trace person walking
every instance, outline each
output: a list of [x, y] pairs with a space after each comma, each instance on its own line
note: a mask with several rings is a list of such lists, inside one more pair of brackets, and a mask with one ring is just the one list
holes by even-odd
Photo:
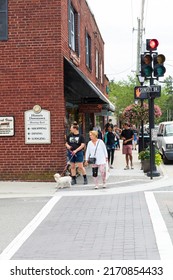
[[102, 135], [101, 127], [98, 125], [94, 126], [96, 127], [93, 127], [92, 131], [93, 130], [98, 132], [98, 139], [102, 139], [103, 138]]
[[111, 126], [113, 130], [112, 118], [111, 120], [110, 118], [107, 124], [106, 122], [106, 124], [104, 128], [106, 133], [108, 131], [108, 127]]
[[71, 183], [72, 185], [77, 184], [76, 177], [76, 163], [78, 167], [78, 168], [81, 172], [83, 176], [85, 185], [88, 184], [87, 176], [86, 175], [86, 171], [84, 165], [84, 155], [85, 141], [84, 137], [80, 134], [79, 133], [79, 127], [77, 123], [73, 123], [70, 129], [70, 134], [67, 136], [66, 147], [68, 151], [68, 156], [70, 160], [71, 169], [72, 181]]
[[110, 126], [108, 126], [108, 130], [105, 134], [104, 137], [104, 141], [106, 145], [108, 156], [108, 160], [109, 166], [112, 170], [113, 169], [114, 155], [115, 150], [116, 146], [115, 137], [115, 133], [113, 132], [113, 128], [110, 124]]
[[115, 133], [116, 141], [115, 140], [116, 144], [116, 149], [120, 150], [120, 137], [122, 130], [116, 125], [114, 125], [113, 132]]
[[138, 141], [138, 132], [135, 125], [133, 125], [132, 128], [134, 135], [133, 143], [131, 144], [133, 144], [133, 148], [131, 149], [138, 150], [136, 148]]
[[126, 166], [124, 169], [127, 170], [130, 168], [129, 166], [129, 162], [130, 162], [131, 168], [132, 169], [134, 168], [133, 165], [132, 147], [132, 143], [134, 138], [134, 134], [132, 129], [130, 129], [130, 127], [128, 123], [127, 122], [123, 124], [124, 129], [122, 130], [121, 137], [122, 141], [123, 139], [122, 153], [125, 154]]
[[89, 134], [90, 139], [91, 139], [88, 143], [86, 150], [85, 156], [86, 160], [85, 163], [87, 167], [88, 163], [89, 157], [95, 157], [96, 159], [96, 160], [95, 164], [92, 164], [92, 174], [94, 181], [95, 185], [95, 189], [98, 189], [99, 184], [98, 171], [99, 170], [101, 175], [103, 186], [104, 189], [106, 186], [106, 165], [108, 158], [108, 156], [105, 144], [102, 139], [98, 139], [98, 132], [96, 131], [90, 131]]

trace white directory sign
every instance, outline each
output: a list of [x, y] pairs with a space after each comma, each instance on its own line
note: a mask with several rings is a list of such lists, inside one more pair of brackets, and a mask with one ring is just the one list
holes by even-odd
[[45, 110], [41, 110], [38, 112], [37, 112], [33, 110], [29, 110], [25, 112], [25, 143], [28, 144], [47, 144], [51, 143], [50, 124], [50, 111]]
[[2, 116], [0, 116], [0, 136], [13, 136], [14, 134], [14, 117]]

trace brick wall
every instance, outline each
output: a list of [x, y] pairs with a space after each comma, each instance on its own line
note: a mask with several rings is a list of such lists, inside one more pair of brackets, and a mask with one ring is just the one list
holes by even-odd
[[[0, 179], [34, 179], [39, 178], [44, 179], [51, 178], [52, 172], [62, 168], [62, 161], [65, 165], [64, 130], [64, 118], [65, 110], [63, 80], [63, 58], [61, 52], [61, 1], [55, 0], [48, 1], [48, 0], [13, 0], [9, 2], [9, 7], [8, 11], [9, 15], [9, 37], [7, 42], [0, 42], [0, 94], [1, 100], [0, 115], [7, 116], [14, 116], [15, 120], [15, 136], [11, 137], [0, 137], [0, 152], [1, 156], [0, 171]], [[34, 104], [39, 104], [42, 108], [50, 111], [51, 117], [51, 144], [25, 144], [24, 129], [24, 112], [33, 108]]]
[[[11, 137], [10, 136], [0, 137], [0, 152], [1, 156], [0, 167], [0, 180], [6, 179], [37, 180], [49, 180], [53, 179], [53, 174], [57, 171], [62, 172], [66, 163], [66, 155], [64, 135], [65, 102], [64, 99], [64, 77], [63, 58], [64, 56], [70, 59], [70, 50], [68, 46], [68, 0], [10, 0], [8, 3], [8, 23], [9, 37], [7, 41], [0, 41], [0, 95], [1, 101], [0, 112], [0, 116], [14, 116], [15, 122], [15, 135]], [[103, 56], [104, 44], [95, 21], [85, 0], [72, 0], [74, 6], [81, 16], [80, 68], [104, 93], [104, 87], [95, 77], [95, 64], [94, 66], [95, 46]], [[50, 111], [51, 119], [51, 144], [25, 144], [24, 112], [33, 108], [37, 103], [44, 109]], [[92, 71], [88, 70], [85, 65], [85, 27], [93, 40], [92, 51]], [[98, 37], [94, 37], [95, 30], [98, 34]]]
[[[105, 93], [105, 84], [101, 84], [100, 80], [96, 79], [95, 60], [95, 54], [96, 48], [98, 49], [99, 53], [102, 58], [103, 66], [103, 70], [104, 68], [104, 42], [96, 22], [94, 17], [90, 10], [88, 5], [85, 0], [71, 0], [74, 8], [80, 15], [80, 65], [79, 67], [84, 74], [97, 85], [98, 88], [104, 93]], [[68, 33], [67, 2], [69, 1], [61, 1], [65, 4], [62, 5], [62, 12], [63, 16], [62, 18], [63, 26], [65, 27], [62, 32], [63, 36], [62, 35], [62, 40], [63, 52], [66, 57], [70, 58], [70, 51], [68, 47]], [[91, 38], [92, 44], [92, 71], [91, 71], [86, 67], [85, 56], [85, 31], [86, 29]]]

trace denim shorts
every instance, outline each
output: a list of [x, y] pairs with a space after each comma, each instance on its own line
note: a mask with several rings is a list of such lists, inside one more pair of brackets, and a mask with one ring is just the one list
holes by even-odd
[[84, 155], [83, 151], [78, 151], [72, 158], [72, 154], [69, 150], [68, 152], [68, 157], [70, 162], [74, 163], [83, 162], [84, 160]]

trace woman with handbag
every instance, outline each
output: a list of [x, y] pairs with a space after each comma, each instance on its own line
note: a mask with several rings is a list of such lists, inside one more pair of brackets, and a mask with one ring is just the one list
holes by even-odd
[[90, 131], [89, 134], [90, 139], [91, 139], [88, 143], [85, 155], [86, 159], [85, 161], [85, 165], [88, 165], [92, 160], [92, 174], [94, 181], [95, 185], [95, 189], [98, 189], [99, 181], [98, 174], [98, 170], [99, 170], [101, 175], [103, 186], [104, 189], [106, 186], [106, 163], [108, 159], [108, 156], [105, 144], [104, 143], [101, 139], [98, 139], [98, 132], [96, 131]]

